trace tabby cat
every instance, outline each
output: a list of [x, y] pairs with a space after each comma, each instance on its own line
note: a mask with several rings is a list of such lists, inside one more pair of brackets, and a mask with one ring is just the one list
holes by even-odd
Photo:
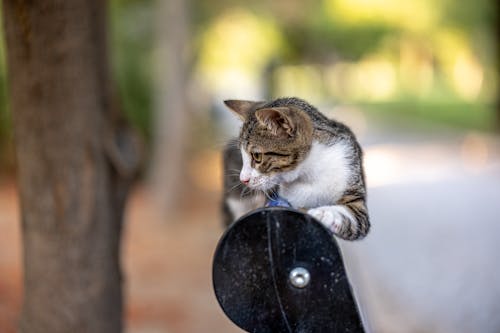
[[250, 210], [263, 206], [267, 197], [276, 196], [286, 199], [292, 207], [305, 211], [321, 222], [341, 239], [352, 240], [364, 237], [369, 230], [370, 225], [366, 204], [366, 192], [362, 161], [362, 152], [360, 146], [351, 130], [345, 125], [334, 120], [329, 119], [308, 103], [298, 98], [280, 98], [270, 102], [255, 102], [239, 100], [229, 100], [224, 102], [243, 122], [238, 139], [232, 140], [224, 149], [224, 180], [225, 194], [223, 205], [226, 226]]

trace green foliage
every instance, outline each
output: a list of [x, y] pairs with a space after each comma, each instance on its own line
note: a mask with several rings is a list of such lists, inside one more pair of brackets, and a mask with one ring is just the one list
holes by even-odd
[[[261, 0], [251, 2], [239, 0], [191, 0], [190, 7], [192, 59], [198, 66], [192, 66], [195, 72], [211, 53], [209, 46], [217, 45], [217, 52], [226, 52], [219, 46], [228, 44], [210, 41], [208, 31], [227, 18], [227, 12], [237, 9], [251, 15], [260, 26], [254, 29], [268, 35], [257, 47], [248, 44], [252, 39], [243, 38], [243, 46], [238, 47], [243, 64], [255, 71], [274, 63], [274, 70], [279, 71], [282, 65], [295, 65], [299, 71], [300, 65], [316, 65], [319, 73], [340, 61], [348, 70], [358, 66], [363, 80], [367, 83], [367, 75], [363, 71], [373, 54], [378, 62], [382, 58], [393, 67], [396, 92], [386, 101], [347, 97], [343, 102], [361, 103], [374, 112], [396, 117], [403, 116], [417, 117], [481, 129], [488, 129], [495, 113], [493, 105], [498, 78], [495, 71], [495, 46], [498, 38], [493, 31], [498, 13], [498, 3], [492, 0], [410, 0], [406, 1], [384, 0], [369, 2], [358, 0], [293, 0], [269, 2]], [[110, 0], [110, 35], [112, 68], [124, 110], [129, 120], [139, 128], [147, 139], [151, 138], [153, 98], [153, 72], [155, 8], [157, 4], [154, 0]], [[12, 164], [12, 141], [11, 118], [7, 110], [6, 73], [4, 46], [0, 44], [0, 165]], [[456, 73], [457, 54], [462, 54], [463, 65], [482, 70], [483, 90], [473, 99], [462, 99], [453, 84], [461, 78]], [[428, 91], [424, 97], [421, 89], [411, 88], [425, 78], [412, 76], [423, 72], [422, 68], [432, 70]], [[402, 62], [400, 53], [405, 44], [414, 54]], [[225, 42], [231, 34], [226, 30], [218, 34]], [[211, 74], [215, 80], [221, 80], [217, 71]], [[263, 47], [262, 43], [274, 43], [273, 48]], [[259, 67], [254, 64], [253, 58], [258, 58]], [[223, 62], [222, 67], [227, 69], [230, 65]], [[253, 73], [257, 78], [263, 73]], [[408, 72], [401, 74], [401, 67]], [[340, 78], [338, 84], [346, 84]], [[236, 25], [242, 20], [233, 20]], [[267, 32], [271, 26], [273, 33]]]
[[443, 18], [444, 23], [452, 25], [470, 32], [472, 33], [478, 29], [490, 30], [494, 26], [495, 20], [498, 15], [498, 2], [491, 0], [477, 0], [473, 1], [461, 0], [441, 0], [444, 4], [444, 11], [446, 14]]
[[153, 85], [152, 70], [153, 28], [154, 20], [153, 1], [123, 0], [113, 0], [111, 4], [111, 18], [110, 16], [112, 62], [114, 77], [117, 82], [119, 93], [124, 111], [129, 120], [142, 132], [146, 139], [151, 139], [152, 97]]
[[330, 22], [315, 20], [308, 25], [298, 26], [296, 25], [284, 28], [285, 36], [289, 44], [289, 48], [292, 50], [290, 60], [293, 62], [299, 62], [308, 59], [317, 62], [322, 62], [337, 58], [347, 59], [355, 61], [368, 53], [375, 51], [384, 37], [393, 31], [390, 27], [373, 24], [350, 26], [335, 25]]
[[379, 119], [385, 119], [389, 122], [405, 122], [414, 126], [418, 123], [422, 127], [432, 123], [444, 124], [448, 126], [466, 129], [472, 129], [482, 131], [495, 131], [495, 110], [494, 105], [481, 103], [466, 103], [458, 101], [441, 101], [419, 100], [412, 98], [407, 98], [384, 103], [374, 103], [357, 105]]
[[[385, 106], [390, 114], [400, 107], [405, 109], [409, 115], [484, 129], [494, 113], [491, 107], [491, 94], [479, 94], [477, 102], [463, 100], [455, 88], [457, 77], [453, 72], [457, 54], [469, 54], [481, 64], [485, 80], [493, 80], [492, 46], [495, 40], [491, 28], [494, 23], [495, 3], [491, 0], [480, 0], [473, 2], [449, 0], [413, 0], [405, 3], [394, 0], [381, 0], [368, 4], [363, 1], [333, 0], [281, 1], [271, 3], [259, 0], [250, 3], [239, 0], [224, 0], [215, 2], [207, 0], [192, 0], [189, 5], [192, 37], [191, 44], [191, 57], [198, 67], [193, 67], [194, 74], [206, 65], [208, 55], [220, 53], [227, 56], [241, 51], [240, 63], [246, 64], [245, 73], [256, 69], [243, 59], [259, 57], [259, 63], [275, 64], [275, 71], [284, 65], [318, 64], [319, 68], [324, 64], [328, 66], [339, 61], [354, 65], [361, 64], [374, 55], [379, 60], [383, 57], [392, 64], [395, 74], [396, 91], [387, 101], [370, 102], [358, 97], [354, 100], [345, 99], [344, 102], [371, 103], [369, 109]], [[153, 79], [152, 75], [154, 4], [153, 0], [111, 0], [112, 45], [114, 70], [126, 114], [150, 139], [151, 132]], [[235, 32], [226, 30], [217, 34], [222, 41], [214, 40], [213, 34], [207, 34], [227, 19], [227, 13], [241, 11], [258, 18], [275, 26], [279, 35], [279, 50], [271, 52], [261, 52], [262, 47], [252, 44], [250, 38], [244, 38], [246, 46], [242, 47], [239, 43], [228, 49], [221, 47]], [[426, 63], [433, 70], [431, 85], [425, 89], [419, 86], [424, 78], [411, 76], [420, 74]], [[400, 57], [401, 47], [410, 47], [416, 58], [407, 58], [402, 65]], [[224, 76], [212, 69], [212, 81], [224, 80]], [[224, 71], [231, 65], [221, 56]], [[277, 38], [266, 38], [266, 43], [276, 43]], [[413, 59], [421, 63], [407, 65]], [[476, 112], [476, 107], [488, 111]], [[234, 24], [243, 23], [235, 19]], [[405, 72], [399, 72], [403, 65]], [[413, 70], [407, 66], [417, 66]], [[421, 92], [427, 89], [426, 96]]]

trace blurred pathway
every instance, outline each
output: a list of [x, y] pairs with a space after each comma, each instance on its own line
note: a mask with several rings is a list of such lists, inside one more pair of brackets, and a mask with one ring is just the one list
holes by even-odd
[[366, 316], [369, 320], [372, 332], [395, 333], [411, 333], [428, 332], [439, 333], [500, 333], [500, 270], [497, 257], [500, 252], [500, 139], [496, 137], [472, 132], [436, 131], [436, 129], [419, 130], [410, 128], [374, 127], [381, 132], [366, 132], [362, 139], [365, 150], [365, 163], [369, 193], [368, 201], [372, 225], [371, 234], [359, 243], [341, 243], [349, 266], [352, 280]]
[[21, 303], [21, 260], [20, 237], [20, 229], [17, 193], [16, 188], [12, 182], [8, 181], [0, 181], [0, 332], [5, 333], [12, 333], [17, 332], [17, 321]]
[[218, 203], [219, 195], [215, 193], [192, 193], [189, 202], [172, 214], [170, 221], [161, 221], [154, 212], [153, 204], [148, 195], [142, 188], [138, 188], [134, 193], [128, 209], [124, 253], [124, 260], [126, 275], [126, 286], [128, 302], [127, 333], [155, 333], [242, 332], [227, 319], [218, 305], [212, 290], [211, 267], [212, 256], [217, 242], [223, 231], [218, 215]]

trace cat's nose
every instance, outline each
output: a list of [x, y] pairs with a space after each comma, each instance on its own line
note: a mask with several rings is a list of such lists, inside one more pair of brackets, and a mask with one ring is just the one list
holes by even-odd
[[250, 180], [251, 179], [247, 178], [240, 177], [240, 180], [243, 184], [248, 185]]

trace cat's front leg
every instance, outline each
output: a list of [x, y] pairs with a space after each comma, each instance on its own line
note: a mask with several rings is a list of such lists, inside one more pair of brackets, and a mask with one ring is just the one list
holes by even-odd
[[308, 210], [308, 214], [312, 216], [322, 223], [322, 224], [337, 235], [343, 224], [347, 224], [353, 220], [352, 214], [349, 213], [345, 207], [338, 205], [332, 206], [323, 206], [316, 208]]
[[369, 225], [367, 214], [351, 208], [345, 205], [334, 205], [330, 206], [322, 206], [308, 210], [308, 214], [312, 216], [318, 220], [330, 230], [341, 238], [348, 240], [354, 240], [365, 236], [368, 231]]

